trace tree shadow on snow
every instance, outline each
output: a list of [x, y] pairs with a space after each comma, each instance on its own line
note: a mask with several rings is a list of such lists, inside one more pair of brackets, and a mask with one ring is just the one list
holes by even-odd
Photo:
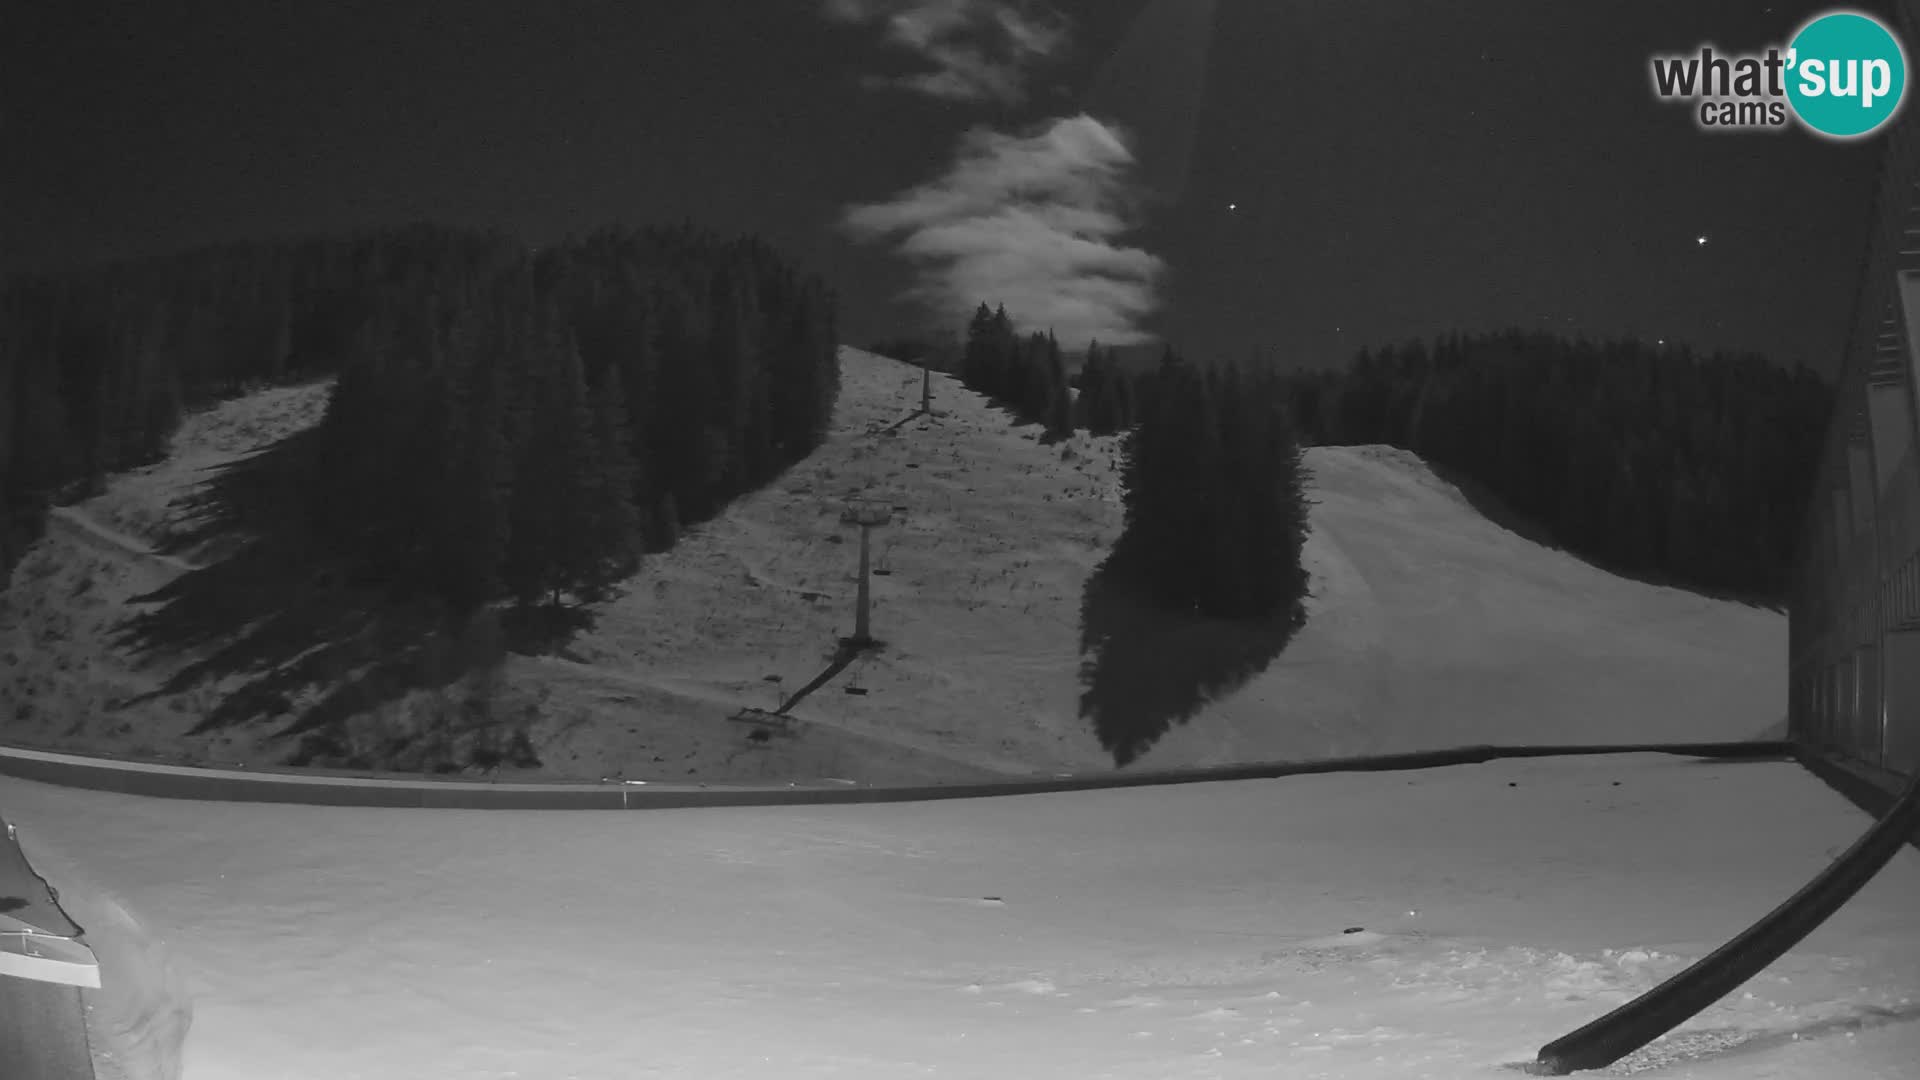
[[1243, 622], [1161, 610], [1115, 573], [1109, 558], [1088, 578], [1081, 605], [1081, 680], [1080, 717], [1091, 722], [1103, 748], [1111, 753], [1116, 767], [1124, 767], [1141, 758], [1173, 725], [1185, 722], [1210, 701], [1235, 690], [1266, 669], [1284, 649], [1304, 620], [1295, 617]]
[[[504, 654], [504, 629], [475, 617], [453, 620], [436, 605], [409, 599], [375, 574], [354, 572], [314, 541], [304, 487], [310, 480], [318, 432], [304, 432], [218, 469], [180, 506], [174, 535], [163, 550], [196, 566], [162, 587], [129, 602], [142, 609], [115, 629], [119, 645], [152, 658], [187, 659], [157, 691], [126, 703], [218, 685], [222, 693], [191, 730], [198, 735], [255, 722], [274, 722], [276, 739], [310, 735], [329, 746], [349, 720], [420, 689], [444, 689], [477, 670], [498, 664]], [[297, 757], [308, 757], [309, 739]]]

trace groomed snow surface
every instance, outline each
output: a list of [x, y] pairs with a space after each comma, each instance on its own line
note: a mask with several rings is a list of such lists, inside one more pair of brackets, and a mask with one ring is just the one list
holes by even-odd
[[[897, 805], [573, 813], [361, 810], [147, 800], [0, 780], [0, 798], [30, 857], [67, 895], [134, 911], [153, 938], [130, 963], [103, 952], [104, 977], [192, 995], [186, 1080], [727, 1077], [1379, 1078], [1514, 1076], [1502, 1068], [1698, 958], [1784, 898], [1856, 838], [1869, 820], [1794, 764], [1725, 764], [1640, 755]], [[1911, 1078], [1920, 1042], [1920, 859], [1911, 848], [1799, 948], [1671, 1038], [1614, 1067], [1613, 1073], [1708, 1078]], [[168, 1015], [152, 1001], [124, 1012]]]

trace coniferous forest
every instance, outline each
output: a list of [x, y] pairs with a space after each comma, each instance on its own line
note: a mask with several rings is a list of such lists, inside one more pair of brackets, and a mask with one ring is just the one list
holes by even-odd
[[1290, 377], [1296, 413], [1304, 438], [1321, 445], [1389, 444], [1409, 450], [1471, 482], [1565, 549], [1616, 571], [1756, 602], [1781, 603], [1831, 404], [1831, 389], [1807, 369], [1785, 370], [1758, 356], [1711, 354], [1634, 342], [1592, 343], [1509, 330], [1364, 351], [1343, 371]]
[[1139, 393], [1141, 403], [1123, 443], [1125, 530], [1116, 543], [1110, 570], [1147, 593], [1161, 608], [1229, 619], [1276, 619], [1292, 627], [1303, 621], [1308, 581], [1301, 554], [1309, 530], [1305, 471], [1283, 381], [1273, 373], [1230, 366], [1196, 367], [1169, 349]]
[[1068, 437], [1075, 429], [1072, 399], [1061, 347], [1051, 332], [1033, 331], [1022, 339], [1003, 307], [992, 311], [982, 302], [968, 325], [961, 361], [961, 378], [965, 386], [1009, 408], [1021, 421], [1044, 424], [1048, 440]]
[[508, 236], [424, 225], [333, 239], [224, 247], [72, 274], [13, 279], [0, 298], [0, 565], [9, 566], [37, 533], [48, 504], [97, 490], [107, 474], [157, 459], [185, 410], [254, 385], [332, 375], [338, 379], [299, 490], [314, 536], [361, 579], [461, 610], [502, 595], [528, 602], [594, 599], [632, 570], [643, 551], [671, 546], [683, 525], [702, 520], [811, 451], [823, 439], [838, 387], [833, 297], [819, 279], [801, 274], [756, 238], [726, 239], [696, 228], [610, 229], [535, 252]]
[[1093, 341], [1089, 346], [1077, 379], [1079, 392], [1078, 402], [1080, 422], [1090, 434], [1101, 435], [1115, 434], [1132, 426], [1136, 412], [1136, 401], [1144, 387], [1142, 380], [1121, 370], [1109, 352]]
[[968, 326], [960, 373], [966, 386], [1008, 406], [1018, 419], [1043, 425], [1047, 439], [1065, 438], [1081, 427], [1098, 436], [1126, 431], [1123, 471], [1125, 526], [1104, 574], [1131, 587], [1165, 610], [1230, 619], [1278, 618], [1297, 625], [1308, 585], [1300, 556], [1307, 530], [1305, 480], [1285, 382], [1272, 372], [1249, 372], [1233, 366], [1198, 367], [1167, 348], [1156, 371], [1125, 375], [1096, 341], [1088, 345], [1074, 396], [1060, 347], [1051, 333], [1032, 332], [1022, 339], [1005, 310], [980, 304]]
[[1306, 470], [1283, 380], [1270, 371], [1192, 364], [1168, 347], [1151, 370], [1124, 372], [1106, 351], [1094, 346], [1081, 373], [1080, 412], [1093, 432], [1120, 431], [1123, 530], [1083, 591], [1081, 619], [1082, 687], [1080, 711], [1121, 766], [1135, 759], [1169, 728], [1267, 668], [1305, 621], [1309, 579], [1303, 556], [1309, 529]]

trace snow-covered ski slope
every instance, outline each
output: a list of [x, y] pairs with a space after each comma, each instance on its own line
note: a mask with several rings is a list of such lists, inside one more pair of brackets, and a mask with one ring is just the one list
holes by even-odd
[[[1066, 446], [1040, 446], [1038, 427], [1014, 428], [1007, 415], [945, 377], [934, 379], [935, 416], [894, 425], [920, 405], [921, 371], [856, 349], [842, 349], [843, 394], [829, 442], [765, 490], [743, 497], [648, 566], [569, 648], [585, 665], [549, 660], [524, 664], [515, 677], [545, 684], [558, 715], [541, 752], [558, 775], [775, 779], [838, 775], [882, 784], [1111, 768], [1114, 760], [1081, 714], [1087, 581], [1121, 530], [1118, 438], [1078, 435]], [[1167, 768], [1500, 744], [1741, 740], [1779, 729], [1784, 715], [1786, 624], [1783, 614], [1620, 578], [1498, 526], [1411, 452], [1372, 445], [1310, 449], [1312, 533], [1304, 555], [1312, 575], [1309, 623], [1252, 681], [1206, 700], [1141, 755], [1140, 767]], [[820, 669], [835, 637], [851, 630], [853, 532], [838, 522], [843, 498], [856, 493], [900, 507], [893, 525], [876, 531], [873, 631], [888, 647], [793, 709], [809, 734], [742, 753], [738, 726], [723, 721], [730, 705], [769, 708]], [[1206, 648], [1207, 637], [1168, 632], [1158, 656]], [[869, 692], [859, 697], [838, 692], [850, 680]]]
[[[132, 912], [152, 938], [102, 946], [102, 976], [148, 998], [115, 1006], [121, 1015], [176, 1019], [168, 994], [192, 996], [186, 1080], [625, 1080], [629, 1078], [1353, 1078], [1357, 1080], [1486, 1077], [1698, 958], [1792, 892], [1865, 829], [1868, 819], [1796, 766], [1641, 756], [1513, 761], [1406, 773], [1336, 775], [915, 804], [593, 813], [362, 810], [148, 800], [0, 779], [0, 799], [29, 856], [62, 890], [79, 922], [127, 927]], [[1920, 1049], [1920, 858], [1909, 847], [1841, 913], [1732, 997], [1611, 1072], [1703, 1078], [1908, 1078]]]
[[[1081, 712], [1089, 579], [1121, 529], [1116, 438], [1084, 435], [1053, 447], [950, 379], [935, 378], [934, 416], [905, 419], [920, 405], [920, 370], [855, 349], [842, 350], [842, 394], [828, 442], [765, 489], [745, 496], [647, 564], [561, 656], [515, 658], [510, 674], [516, 697], [541, 703], [534, 738], [546, 766], [518, 778], [749, 781], [835, 778], [908, 784], [1112, 769], [1115, 758]], [[1143, 769], [1307, 759], [1488, 744], [1724, 741], [1778, 733], [1785, 695], [1782, 614], [1622, 579], [1494, 524], [1415, 455], [1383, 446], [1311, 449], [1310, 620], [1285, 649], [1245, 685], [1205, 694], [1137, 759]], [[167, 678], [196, 657], [129, 653], [117, 632], [139, 601], [203, 557], [153, 554], [188, 495], [216, 469], [318, 420], [329, 388], [317, 385], [271, 389], [191, 416], [165, 462], [114, 478], [103, 496], [60, 510], [0, 598], [0, 710], [10, 716], [3, 738], [43, 748], [255, 766], [278, 764], [289, 745], [271, 737], [292, 717], [194, 735], [209, 710], [258, 675], [247, 671], [168, 693]], [[801, 735], [753, 744], [729, 717], [745, 706], [771, 708], [823, 669], [837, 637], [851, 631], [856, 544], [838, 517], [850, 493], [903, 508], [875, 536], [874, 633], [888, 643], [795, 707]], [[1205, 666], [1223, 630], [1124, 625], [1145, 638], [1109, 649], [1121, 699], [1179, 696], [1146, 672]]]

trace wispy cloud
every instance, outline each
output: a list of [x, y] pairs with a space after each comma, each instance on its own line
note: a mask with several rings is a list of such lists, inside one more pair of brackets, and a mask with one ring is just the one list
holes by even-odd
[[1156, 284], [1164, 268], [1159, 257], [1119, 242], [1134, 225], [1133, 156], [1121, 131], [1083, 115], [1055, 120], [1024, 136], [979, 129], [966, 133], [945, 176], [882, 202], [856, 206], [845, 212], [844, 227], [862, 239], [891, 239], [919, 268], [919, 280], [910, 295], [950, 322], [962, 322], [979, 302], [1002, 303], [1021, 326], [1052, 329], [1065, 345], [1077, 347], [1094, 338], [1108, 344], [1128, 344], [1148, 339], [1138, 324], [1157, 304]]
[[825, 16], [846, 23], [883, 26], [889, 43], [917, 54], [932, 69], [898, 77], [871, 77], [870, 85], [900, 87], [951, 101], [1018, 104], [1025, 99], [1025, 75], [1035, 63], [1058, 54], [1067, 44], [1069, 34], [1066, 18], [1042, 4], [1020, 0], [824, 0]]

